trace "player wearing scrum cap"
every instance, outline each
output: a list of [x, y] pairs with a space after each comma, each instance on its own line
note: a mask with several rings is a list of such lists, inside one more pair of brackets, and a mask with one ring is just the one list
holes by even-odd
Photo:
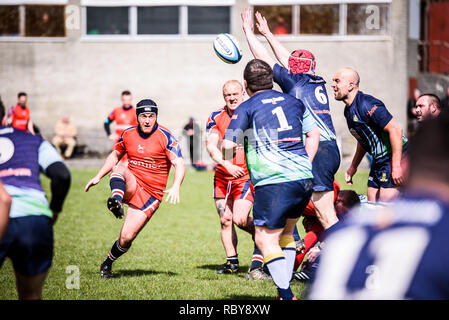
[[335, 130], [333, 125], [329, 107], [329, 102], [325, 86], [325, 80], [315, 74], [316, 61], [314, 55], [306, 50], [297, 50], [291, 53], [279, 42], [271, 32], [265, 18], [257, 11], [255, 15], [257, 20], [256, 25], [259, 31], [268, 41], [281, 65], [277, 64], [262, 44], [256, 37], [253, 31], [253, 22], [251, 10], [247, 9], [242, 15], [243, 27], [250, 48], [255, 58], [260, 59], [268, 63], [273, 68], [273, 79], [281, 88], [283, 92], [291, 95], [302, 101], [313, 117], [320, 131], [320, 137], [319, 148], [312, 164], [314, 180], [312, 200], [316, 210], [318, 219], [326, 230], [338, 221], [333, 204], [333, 186], [334, 176], [340, 166], [340, 154], [337, 144]]
[[[185, 168], [179, 144], [170, 131], [157, 123], [158, 108], [155, 102], [147, 98], [139, 102], [136, 107], [136, 113], [138, 125], [125, 130], [96, 176], [89, 181], [85, 188], [86, 193], [93, 186], [99, 183], [102, 177], [110, 172], [110, 185], [112, 193], [107, 202], [108, 209], [118, 218], [123, 218], [123, 202], [129, 206], [119, 238], [113, 245], [106, 259], [101, 266], [101, 275], [104, 279], [112, 277], [111, 267], [113, 262], [129, 249], [133, 241], [158, 208], [164, 194], [167, 193], [166, 201], [175, 204], [179, 202], [179, 190], [185, 174]], [[174, 180], [171, 188], [165, 190], [171, 165], [175, 166]], [[120, 160], [126, 154], [128, 158], [128, 167], [117, 165]]]

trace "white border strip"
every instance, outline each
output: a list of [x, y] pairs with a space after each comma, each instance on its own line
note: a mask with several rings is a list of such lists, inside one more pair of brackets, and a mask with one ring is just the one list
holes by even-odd
[[391, 3], [393, 0], [277, 0], [279, 1], [271, 0], [248, 0], [249, 5], [306, 5], [310, 5], [317, 4], [315, 5], [324, 4], [341, 4], [362, 3], [360, 4], [367, 3]]
[[52, 4], [53, 5], [64, 5], [68, 4], [68, 0], [21, 0], [23, 1], [17, 0], [0, 0], [0, 5], [48, 5]]
[[235, 5], [235, 0], [190, 0], [192, 1], [184, 0], [154, 0], [150, 1], [146, 0], [81, 0], [81, 6], [180, 6], [184, 5], [199, 6], [228, 6]]

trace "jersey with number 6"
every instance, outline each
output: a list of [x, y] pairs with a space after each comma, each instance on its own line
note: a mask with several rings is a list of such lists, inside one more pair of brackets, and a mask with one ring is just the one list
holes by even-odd
[[304, 146], [302, 135], [316, 128], [315, 122], [303, 103], [290, 95], [272, 90], [265, 90], [257, 93], [241, 104], [233, 114], [224, 139], [236, 142], [238, 144], [243, 143], [246, 155], [247, 164], [252, 182], [254, 187], [313, 178], [312, 167]]
[[336, 140], [336, 135], [330, 112], [329, 102], [325, 86], [325, 80], [321, 77], [305, 73], [294, 74], [290, 73], [287, 69], [282, 67], [278, 64], [275, 64], [273, 68], [273, 76], [274, 80], [281, 88], [284, 93], [287, 93], [301, 100], [310, 111], [320, 131], [320, 141], [329, 141]]
[[449, 299], [449, 208], [447, 199], [441, 200], [421, 195], [412, 194], [403, 196], [388, 206], [377, 208], [362, 207], [350, 213], [342, 224], [328, 235], [315, 280], [312, 285], [309, 298], [316, 299]]

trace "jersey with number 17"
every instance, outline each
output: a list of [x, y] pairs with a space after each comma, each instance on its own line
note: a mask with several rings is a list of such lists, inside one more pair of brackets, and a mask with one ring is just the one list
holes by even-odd
[[286, 69], [277, 64], [273, 68], [273, 76], [274, 80], [281, 88], [284, 93], [287, 93], [301, 100], [309, 110], [314, 119], [315, 120], [320, 131], [320, 141], [329, 141], [336, 140], [336, 135], [331, 116], [329, 105], [329, 101], [325, 86], [325, 80], [321, 77], [314, 75], [305, 73], [293, 74]]
[[233, 141], [238, 144], [243, 143], [245, 149], [247, 164], [252, 182], [254, 187], [313, 178], [311, 163], [306, 152], [303, 137], [303, 132], [308, 132], [316, 128], [316, 124], [309, 112], [301, 101], [287, 94], [272, 90], [265, 90], [257, 93], [241, 104], [233, 114], [224, 139]]

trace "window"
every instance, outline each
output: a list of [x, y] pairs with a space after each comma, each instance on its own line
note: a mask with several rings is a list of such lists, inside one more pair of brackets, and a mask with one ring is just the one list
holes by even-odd
[[[168, 36], [176, 38], [203, 35], [215, 35], [219, 33], [231, 33], [231, 9], [236, 0], [203, 0], [199, 1], [185, 0], [154, 0], [150, 1], [144, 0], [119, 0], [111, 2], [104, 0], [80, 0], [83, 7], [84, 35], [88, 38], [95, 39], [99, 36], [110, 36], [111, 40], [116, 35], [127, 35], [131, 38], [140, 38], [147, 39], [151, 36]], [[115, 7], [121, 4], [123, 6]]]
[[179, 6], [163, 6], [161, 7], [138, 7], [137, 26], [137, 34], [179, 34]]
[[299, 34], [311, 34], [330, 35], [334, 35], [339, 33], [339, 5], [328, 5], [301, 5], [299, 9], [300, 10], [299, 29]]
[[[390, 34], [390, 8], [391, 0], [386, 0], [382, 2], [378, 0], [365, 1], [361, 0], [321, 0], [316, 4], [310, 0], [285, 0], [283, 5], [277, 5], [275, 0], [249, 0], [249, 4], [253, 6], [253, 12], [259, 11], [266, 18], [272, 32], [278, 35], [297, 35], [340, 36], [385, 36]], [[257, 34], [257, 28], [255, 30]]]
[[192, 6], [188, 8], [188, 34], [207, 34], [230, 33], [230, 7], [223, 7], [219, 6], [211, 7]]
[[65, 15], [64, 13], [65, 7], [63, 6], [35, 5], [25, 5], [25, 36], [30, 37], [64, 37], [65, 35], [64, 19]]
[[[292, 17], [293, 15], [292, 10], [292, 6], [254, 6], [254, 12], [258, 11], [266, 18], [272, 32], [277, 35], [286, 35], [292, 33]], [[255, 29], [256, 33], [258, 33], [257, 27]]]
[[347, 4], [347, 35], [385, 35], [389, 33], [388, 21], [390, 20], [389, 15], [389, 4], [374, 3], [372, 4]]
[[117, 35], [129, 33], [129, 18], [128, 7], [87, 7], [87, 34]]
[[19, 6], [0, 6], [0, 36], [16, 36], [20, 35], [19, 22]]
[[[66, 36], [65, 23], [65, 0], [21, 1], [10, 1], [13, 5], [0, 5], [0, 37], [8, 39], [21, 38], [25, 37], [32, 38], [60, 38]], [[31, 2], [34, 4], [26, 4]]]

